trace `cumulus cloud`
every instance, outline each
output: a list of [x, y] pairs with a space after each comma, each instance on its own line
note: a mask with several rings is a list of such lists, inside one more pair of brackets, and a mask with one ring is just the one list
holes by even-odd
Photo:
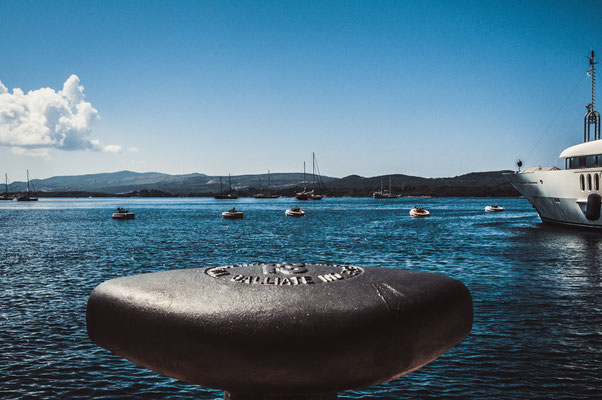
[[11, 94], [0, 81], [0, 145], [11, 147], [16, 154], [47, 154], [47, 149], [105, 151], [114, 153], [122, 151], [120, 145], [103, 145], [99, 140], [91, 139], [90, 135], [93, 123], [100, 118], [98, 112], [89, 102], [84, 100], [84, 88], [76, 75], [71, 75], [64, 84], [62, 90], [56, 91], [50, 88], [43, 88], [25, 93], [19, 88], [14, 88]]

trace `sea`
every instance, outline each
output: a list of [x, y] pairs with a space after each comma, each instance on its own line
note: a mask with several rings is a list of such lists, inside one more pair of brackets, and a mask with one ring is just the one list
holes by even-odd
[[[525, 199], [439, 198], [399, 198], [394, 200], [362, 198], [326, 198], [322, 201], [300, 202], [292, 198], [220, 200], [201, 198], [84, 198], [74, 199], [42, 198], [36, 203], [0, 201], [0, 397], [4, 399], [222, 399], [222, 392], [181, 382], [144, 369], [91, 343], [86, 332], [86, 302], [92, 290], [102, 282], [117, 277], [167, 270], [262, 262], [301, 262], [346, 264], [432, 272], [456, 278], [468, 286], [474, 301], [474, 325], [468, 337], [433, 363], [390, 383], [339, 393], [342, 399], [602, 399], [602, 233], [545, 226]], [[120, 206], [136, 213], [136, 220], [112, 221], [111, 213]], [[243, 220], [222, 220], [220, 213], [234, 206], [246, 214]], [[419, 219], [409, 217], [409, 210], [416, 204], [430, 209], [431, 217]], [[286, 218], [284, 210], [299, 205], [307, 212], [304, 218]], [[496, 203], [507, 210], [499, 213], [484, 213], [484, 207]]]

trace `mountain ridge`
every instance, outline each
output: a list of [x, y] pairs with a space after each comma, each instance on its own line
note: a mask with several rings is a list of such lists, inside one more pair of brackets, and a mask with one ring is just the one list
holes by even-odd
[[[123, 171], [76, 175], [55, 176], [44, 179], [34, 179], [30, 181], [37, 194], [78, 192], [112, 194], [116, 195], [134, 192], [161, 193], [176, 195], [195, 195], [208, 196], [218, 193], [221, 187], [224, 191], [229, 190], [229, 179], [231, 179], [233, 188], [243, 196], [269, 190], [280, 195], [293, 195], [304, 188], [318, 187], [317, 183], [312, 185], [310, 174], [305, 174], [306, 182], [303, 173], [270, 173], [269, 180], [272, 184], [268, 189], [268, 174], [250, 174], [227, 176], [222, 175], [212, 176], [200, 173], [194, 173], [174, 175], [157, 172], [136, 172], [124, 170]], [[321, 190], [326, 196], [371, 196], [374, 191], [378, 191], [382, 185], [387, 189], [391, 180], [392, 192], [405, 196], [487, 196], [496, 197], [519, 196], [517, 192], [501, 174], [512, 172], [506, 170], [473, 172], [452, 177], [427, 178], [402, 174], [393, 174], [369, 177], [353, 174], [340, 178], [321, 176], [324, 186]], [[10, 192], [20, 192], [26, 190], [26, 182], [17, 181], [10, 184]]]

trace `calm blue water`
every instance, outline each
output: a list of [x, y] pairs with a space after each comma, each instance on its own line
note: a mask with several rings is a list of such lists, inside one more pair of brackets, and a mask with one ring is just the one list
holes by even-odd
[[[406, 199], [388, 200], [328, 198], [320, 202], [300, 203], [307, 212], [305, 219], [284, 218], [284, 209], [301, 202], [291, 199], [262, 200], [162, 199], [42, 199], [37, 203], [0, 202], [0, 391], [2, 398], [139, 398], [218, 399], [223, 393], [178, 382], [139, 367], [92, 344], [86, 335], [85, 304], [92, 289], [103, 281], [120, 276], [173, 269], [240, 263], [288, 261], [343, 263], [391, 268], [407, 268], [444, 274], [461, 280], [473, 294], [475, 317], [473, 331], [467, 339], [435, 362], [401, 379], [372, 388], [342, 393], [340, 399], [419, 399], [602, 398], [602, 234], [544, 227], [529, 204], [523, 199]], [[113, 221], [109, 214], [119, 205], [136, 212], [136, 221]], [[219, 215], [233, 204], [247, 214], [243, 221], [224, 221]], [[411, 219], [408, 210], [419, 202], [433, 212], [429, 219]], [[483, 213], [484, 206], [497, 202], [508, 209], [503, 213]]]

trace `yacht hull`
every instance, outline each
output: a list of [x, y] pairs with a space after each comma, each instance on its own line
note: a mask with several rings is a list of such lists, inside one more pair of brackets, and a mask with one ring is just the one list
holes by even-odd
[[578, 227], [602, 229], [602, 218], [595, 220], [587, 220], [586, 213], [589, 194], [601, 194], [600, 185], [602, 181], [602, 168], [588, 168], [586, 169], [576, 169], [509, 173], [504, 175], [512, 184], [531, 204], [535, 209], [543, 222]]

